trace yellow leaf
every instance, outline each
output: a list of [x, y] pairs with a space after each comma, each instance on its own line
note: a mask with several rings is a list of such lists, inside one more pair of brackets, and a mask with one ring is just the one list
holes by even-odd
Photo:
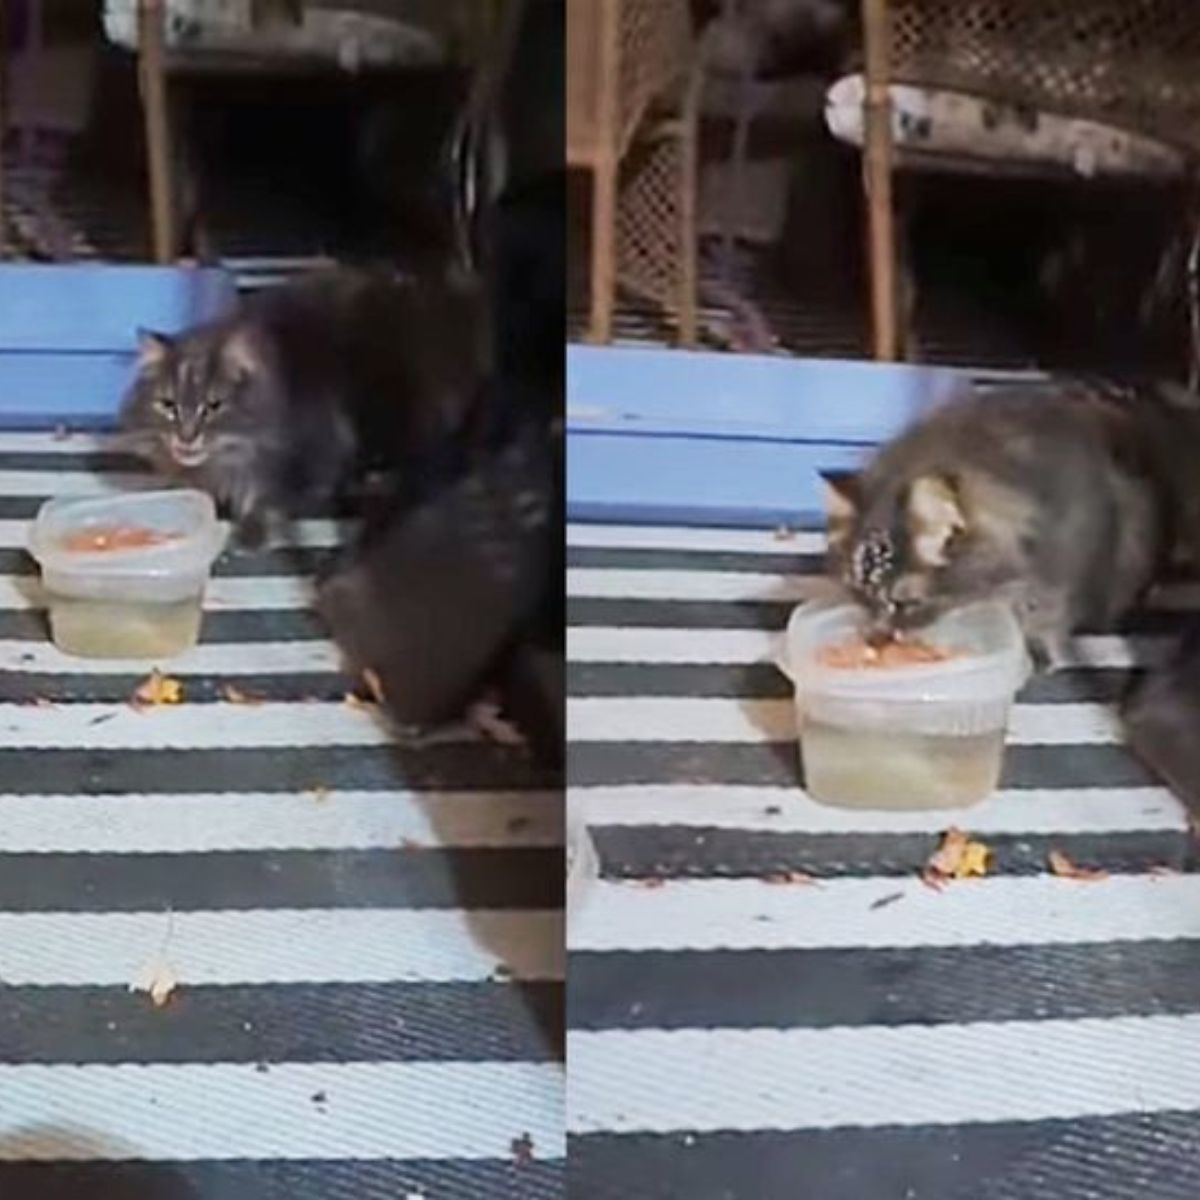
[[261, 698], [248, 695], [232, 684], [224, 684], [221, 689], [221, 695], [226, 702], [234, 704], [247, 705], [256, 705], [264, 703]]
[[922, 875], [925, 882], [935, 887], [949, 880], [958, 880], [986, 876], [990, 864], [991, 850], [985, 843], [973, 840], [962, 830], [953, 827], [946, 832], [938, 849], [930, 858]]
[[150, 675], [135, 691], [131, 699], [131, 704], [136, 708], [143, 708], [178, 704], [182, 702], [183, 696], [182, 684], [179, 680], [163, 675], [155, 668]]

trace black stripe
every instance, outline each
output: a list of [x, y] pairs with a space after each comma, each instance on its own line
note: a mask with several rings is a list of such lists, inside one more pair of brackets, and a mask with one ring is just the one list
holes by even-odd
[[126, 987], [8, 987], [0, 1009], [0, 1031], [6, 1063], [137, 1063], [427, 1061], [554, 1061], [560, 1057], [563, 1002], [561, 985], [481, 981], [444, 983], [326, 984], [182, 986], [173, 993], [170, 1004], [160, 1011]]
[[563, 854], [558, 848], [397, 848], [384, 850], [323, 851], [227, 851], [186, 854], [45, 853], [0, 854], [0, 910], [12, 912], [49, 912], [245, 910], [263, 908], [547, 909], [563, 906]]
[[1029, 1200], [1194, 1200], [1200, 1190], [1200, 1113], [1185, 1112], [1064, 1120], [814, 1131], [575, 1137], [568, 1144], [570, 1200], [627, 1200], [631, 1197], [661, 1197], [676, 1200]]
[[[924, 867], [942, 839], [938, 834], [805, 833], [692, 826], [600, 826], [592, 829], [605, 876], [622, 879], [761, 878], [794, 871], [819, 879], [881, 876], [910, 878]], [[1183, 830], [1056, 834], [989, 834], [982, 838], [993, 852], [989, 874], [1032, 875], [1046, 872], [1049, 851], [1060, 850], [1079, 866], [1100, 868], [1115, 873], [1137, 873], [1163, 866], [1178, 870], [1192, 867], [1191, 837]]]
[[[227, 689], [232, 687], [249, 701], [291, 702], [312, 701], [335, 702], [343, 700], [349, 691], [362, 691], [360, 682], [332, 672], [282, 673], [224, 676], [173, 672], [182, 681], [186, 703], [207, 703], [228, 700]], [[146, 674], [66, 674], [11, 671], [0, 673], [0, 703], [25, 703], [41, 700], [60, 702], [122, 703], [128, 701], [134, 690], [145, 681]], [[94, 719], [93, 724], [103, 723], [108, 717], [102, 714]]]
[[[572, 786], [679, 783], [745, 785], [800, 786], [796, 748], [793, 742], [720, 744], [664, 742], [579, 742], [568, 744], [568, 777]], [[1110, 745], [1067, 745], [1009, 746], [1005, 753], [1001, 786], [1011, 788], [1136, 787], [1157, 782], [1122, 746]]]
[[[602, 598], [570, 596], [567, 605], [568, 625], [582, 627], [632, 627], [657, 628], [782, 630], [796, 602], [792, 600], [699, 601], [632, 598]], [[1161, 610], [1147, 610], [1136, 613], [1120, 625], [1119, 633], [1176, 634], [1195, 619], [1196, 613]]]
[[[413, 1160], [197, 1161], [174, 1163], [132, 1161], [57, 1163], [0, 1162], [0, 1195], [18, 1200], [321, 1200], [404, 1200], [413, 1195], [442, 1200], [563, 1200], [566, 1173], [564, 1161], [519, 1161], [515, 1154], [513, 1160]], [[69, 1137], [69, 1131], [54, 1130], [56, 1137]], [[524, 1131], [514, 1130], [514, 1140]]]
[[0, 451], [0, 471], [60, 472], [103, 474], [109, 472], [148, 474], [149, 470], [144, 460], [118, 451], [87, 449], [77, 443], [73, 450], [71, 436], [61, 440], [59, 449], [30, 451]]
[[309, 792], [315, 789], [391, 790], [397, 788], [495, 790], [553, 789], [561, 784], [554, 772], [541, 767], [521, 751], [492, 744], [446, 744], [421, 747], [384, 746], [131, 750], [38, 749], [0, 748], [0, 794], [73, 794], [235, 792]]
[[[739, 664], [669, 663], [661, 664], [572, 662], [566, 667], [569, 696], [658, 696], [787, 699], [793, 694], [791, 685], [779, 669], [769, 662]], [[1066, 669], [1033, 678], [1018, 697], [1027, 703], [1117, 702], [1144, 673], [1136, 670], [1099, 668], [1095, 669]]]
[[994, 946], [851, 949], [573, 953], [568, 961], [571, 1029], [801, 1028], [1103, 1018], [1200, 1012], [1200, 944], [1193, 940], [1037, 946]]
[[702, 601], [590, 598], [567, 596], [567, 624], [576, 627], [638, 627], [657, 628], [782, 630], [795, 603], [760, 601]]
[[30, 519], [36, 516], [41, 507], [50, 496], [17, 496], [4, 494], [0, 496], [0, 519]]
[[[304, 641], [324, 638], [325, 634], [317, 616], [308, 609], [264, 610], [213, 610], [205, 613], [201, 629], [201, 641], [208, 643], [229, 643], [251, 641]], [[39, 609], [16, 610], [4, 609], [0, 611], [0, 639], [23, 641], [45, 641], [49, 635], [46, 612]]]
[[627, 570], [695, 570], [769, 574], [774, 575], [819, 575], [825, 572], [825, 559], [822, 554], [776, 554], [755, 552], [682, 550], [610, 547], [583, 547], [567, 545], [567, 567]]

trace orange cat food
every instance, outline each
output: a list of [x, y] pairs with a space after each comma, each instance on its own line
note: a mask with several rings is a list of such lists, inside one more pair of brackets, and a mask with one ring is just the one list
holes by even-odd
[[162, 545], [178, 539], [178, 535], [135, 526], [98, 526], [81, 530], [66, 536], [62, 541], [63, 548], [70, 552], [103, 552], [145, 548]]
[[945, 662], [961, 656], [959, 652], [945, 649], [914, 638], [896, 639], [880, 644], [873, 644], [857, 637], [823, 647], [817, 655], [817, 661], [821, 666], [839, 669], [885, 669]]

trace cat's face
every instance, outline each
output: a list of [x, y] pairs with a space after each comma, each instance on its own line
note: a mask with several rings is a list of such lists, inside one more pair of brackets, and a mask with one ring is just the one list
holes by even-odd
[[861, 477], [853, 474], [825, 474], [830, 571], [868, 611], [875, 622], [889, 630], [921, 627], [936, 617], [955, 600], [954, 564], [964, 544], [968, 524], [953, 481], [933, 474], [916, 478], [899, 495], [873, 502], [864, 495]]
[[122, 414], [122, 427], [142, 441], [150, 439], [159, 455], [180, 468], [192, 470], [245, 449], [262, 423], [262, 381], [266, 367], [246, 333], [236, 328], [230, 331], [200, 331], [175, 337], [144, 331], [139, 334], [137, 373]]

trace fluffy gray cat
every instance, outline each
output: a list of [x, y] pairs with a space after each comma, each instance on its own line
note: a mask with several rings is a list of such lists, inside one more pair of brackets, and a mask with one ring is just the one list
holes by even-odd
[[125, 444], [165, 474], [209, 491], [230, 510], [243, 545], [254, 546], [300, 511], [327, 505], [372, 469], [393, 471], [454, 435], [473, 406], [488, 360], [487, 327], [475, 289], [438, 277], [400, 279], [384, 274], [338, 268], [253, 295], [232, 316], [175, 336], [142, 332], [137, 370], [120, 415]]
[[830, 570], [869, 611], [881, 633], [920, 627], [946, 610], [977, 599], [996, 597], [1011, 601], [1039, 666], [1062, 665], [1072, 630], [1110, 628], [1137, 603], [1179, 546], [1197, 545], [1195, 465], [1200, 462], [1200, 417], [1190, 396], [1170, 389], [1126, 389], [1080, 382], [1019, 387], [965, 397], [934, 410], [884, 447], [860, 474], [827, 475]]

